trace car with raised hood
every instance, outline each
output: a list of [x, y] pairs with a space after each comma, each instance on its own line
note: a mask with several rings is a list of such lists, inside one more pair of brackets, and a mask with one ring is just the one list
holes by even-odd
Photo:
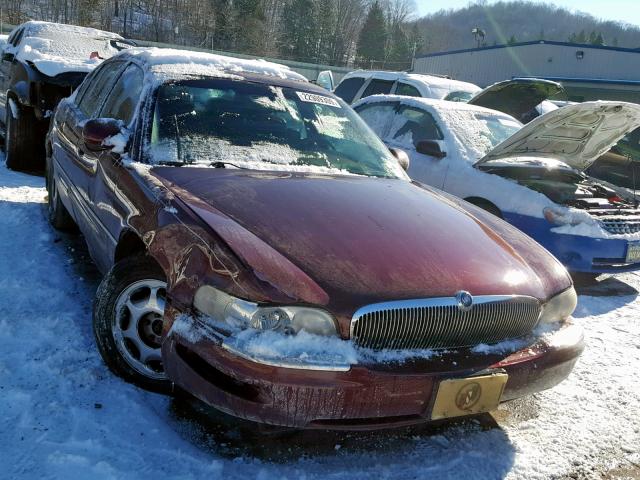
[[640, 269], [640, 210], [601, 182], [584, 174], [585, 170], [622, 137], [640, 125], [640, 105], [621, 102], [589, 102], [567, 106], [541, 116], [524, 126], [510, 115], [470, 105], [394, 96], [379, 96], [366, 99], [353, 106], [388, 146], [406, 150], [411, 160], [408, 172], [412, 178], [443, 190], [473, 203], [502, 218], [534, 238], [558, 258], [571, 271], [589, 276]]
[[44, 171], [44, 140], [49, 124], [49, 117], [61, 99], [70, 95], [87, 73], [105, 59], [132, 44], [116, 34], [94, 29], [50, 22], [30, 21], [18, 26], [10, 33], [0, 59], [0, 122], [4, 122], [5, 134], [6, 165], [15, 170]]
[[535, 242], [505, 222], [465, 202], [409, 180], [395, 157], [346, 103], [287, 68], [271, 63], [164, 49], [131, 49], [101, 64], [57, 110], [49, 137], [47, 182], [50, 221], [58, 229], [78, 224], [96, 264], [105, 275], [94, 302], [94, 331], [99, 351], [113, 372], [141, 386], [166, 392], [175, 384], [223, 412], [258, 422], [301, 428], [381, 428], [486, 412], [504, 401], [552, 387], [568, 375], [583, 348], [582, 330], [569, 319], [577, 299], [567, 270]]

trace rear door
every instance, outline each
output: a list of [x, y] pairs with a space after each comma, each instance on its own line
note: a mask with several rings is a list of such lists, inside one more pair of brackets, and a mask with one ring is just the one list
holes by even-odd
[[62, 199], [68, 196], [72, 213], [77, 223], [81, 225], [93, 258], [98, 262], [98, 258], [92, 248], [104, 238], [105, 230], [98, 221], [92, 210], [91, 190], [97, 167], [97, 155], [86, 150], [82, 137], [82, 129], [86, 121], [96, 117], [107, 97], [126, 65], [119, 61], [109, 61], [104, 63], [88, 76], [81, 85], [73, 99], [62, 103], [55, 117], [56, 135], [51, 137], [55, 140], [52, 146], [52, 159], [55, 163], [55, 170], [59, 179], [58, 185]]

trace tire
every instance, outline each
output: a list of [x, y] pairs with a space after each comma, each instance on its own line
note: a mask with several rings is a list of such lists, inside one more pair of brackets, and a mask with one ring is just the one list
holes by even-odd
[[7, 104], [5, 124], [6, 132], [5, 141], [6, 163], [7, 167], [13, 170], [35, 172], [44, 170], [45, 156], [45, 150], [44, 141], [47, 129], [47, 122], [39, 121], [36, 117], [33, 108], [15, 104], [18, 111], [18, 118], [14, 118], [11, 112], [11, 107]]
[[48, 213], [48, 218], [49, 222], [55, 229], [63, 231], [75, 231], [77, 226], [59, 197], [57, 186], [55, 179], [53, 170], [54, 166], [50, 159], [47, 159], [46, 178]]
[[166, 297], [166, 280], [160, 267], [147, 255], [137, 255], [121, 260], [107, 273], [97, 290], [93, 309], [93, 327], [96, 343], [104, 361], [111, 371], [125, 380], [147, 390], [162, 393], [171, 393], [171, 384], [164, 374], [160, 352], [160, 346], [164, 301]]

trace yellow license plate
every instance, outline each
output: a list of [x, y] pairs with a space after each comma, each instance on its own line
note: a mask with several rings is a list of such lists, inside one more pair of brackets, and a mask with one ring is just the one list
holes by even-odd
[[487, 412], [495, 409], [498, 405], [508, 378], [507, 374], [500, 373], [491, 375], [442, 380], [439, 384], [435, 402], [432, 410], [431, 419], [435, 420]]

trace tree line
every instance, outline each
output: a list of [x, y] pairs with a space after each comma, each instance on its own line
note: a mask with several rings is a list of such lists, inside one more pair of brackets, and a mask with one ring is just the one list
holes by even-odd
[[15, 25], [30, 19], [34, 19], [90, 26], [119, 33], [128, 38], [176, 44], [232, 52], [340, 66], [349, 65], [370, 65], [392, 69], [409, 68], [414, 50], [420, 47], [415, 28], [408, 23], [415, 17], [415, 0], [1, 0], [6, 3], [4, 21]]
[[414, 0], [2, 0], [4, 22], [17, 24], [29, 19], [36, 19], [90, 26], [117, 32], [128, 38], [138, 39], [261, 56], [340, 66], [402, 70], [410, 68], [413, 55], [433, 52], [544, 39], [636, 48], [640, 47], [640, 27], [618, 22], [602, 21], [583, 13], [575, 13], [549, 4], [520, 0], [489, 3], [485, 0], [478, 0], [459, 10], [442, 10], [418, 19]]

